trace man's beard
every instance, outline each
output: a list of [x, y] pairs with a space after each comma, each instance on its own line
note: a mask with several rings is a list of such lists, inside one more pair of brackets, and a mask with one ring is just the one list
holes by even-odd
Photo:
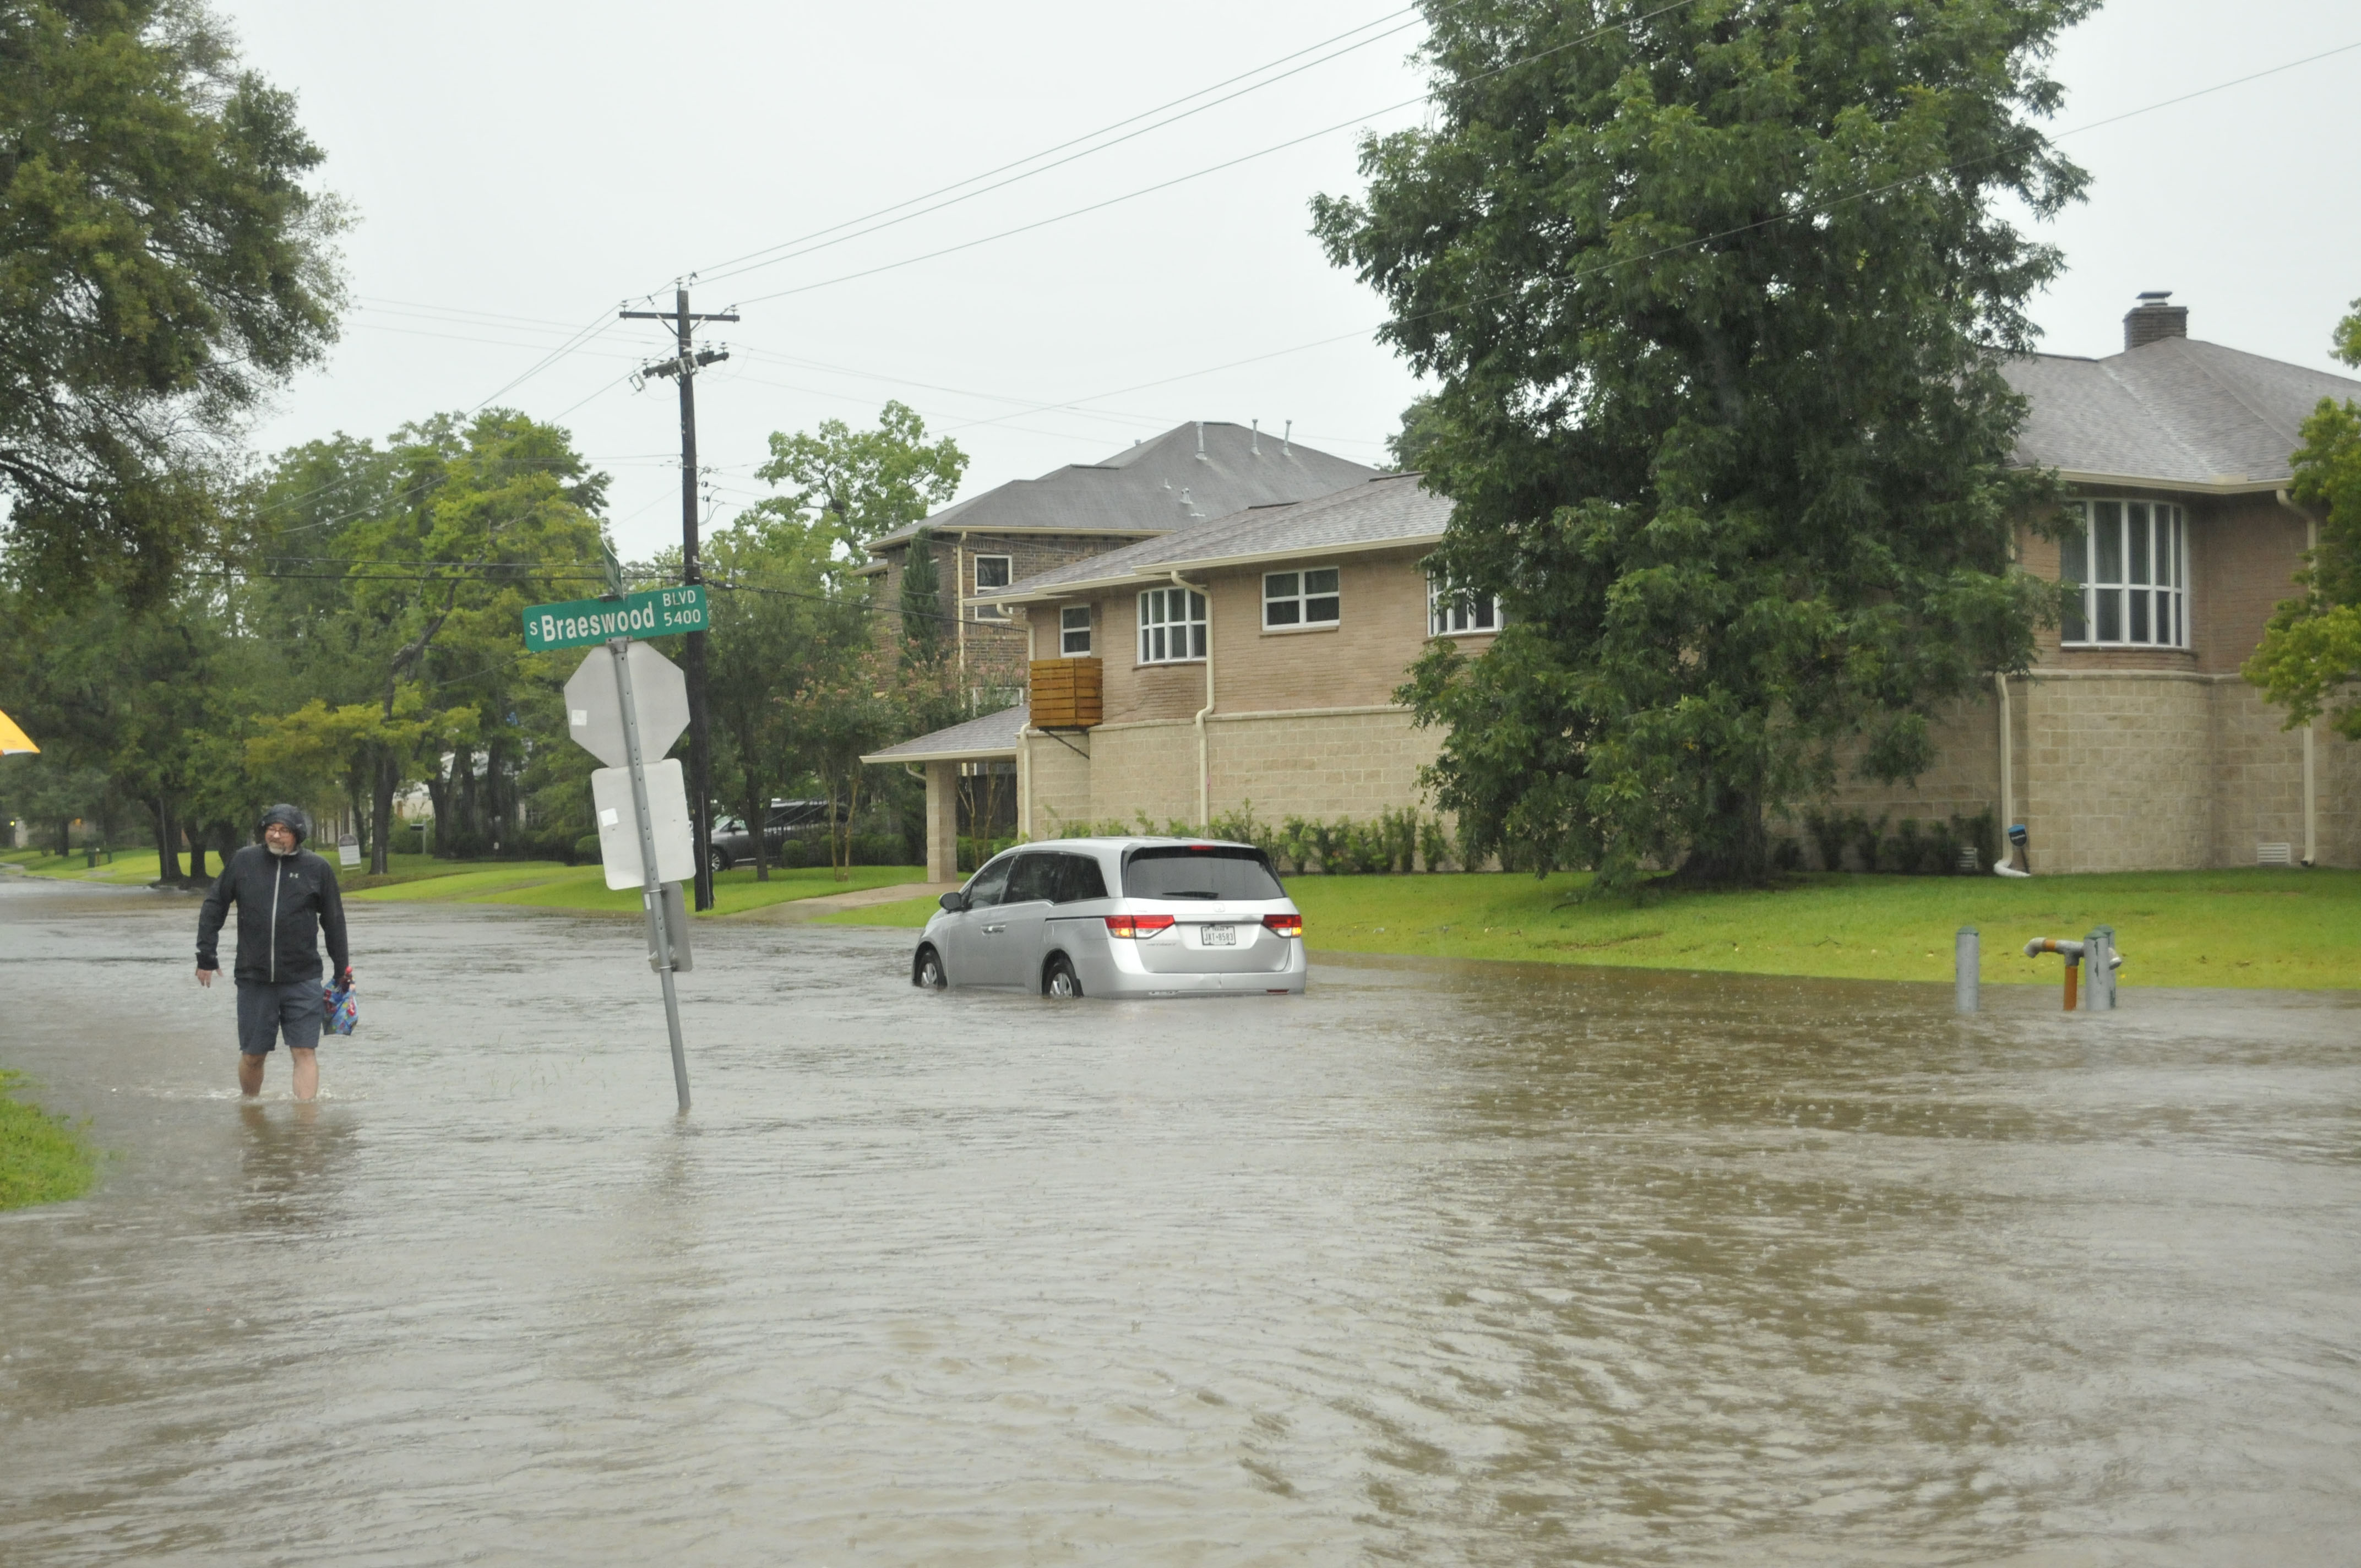
[[286, 857], [294, 853], [299, 846], [292, 843], [284, 848], [266, 838], [265, 848], [275, 856]]

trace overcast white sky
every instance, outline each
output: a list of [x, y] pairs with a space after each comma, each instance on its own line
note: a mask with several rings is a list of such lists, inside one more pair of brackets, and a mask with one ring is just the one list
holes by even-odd
[[[707, 330], [734, 356], [699, 378], [700, 448], [717, 524], [757, 496], [766, 434], [839, 417], [860, 426], [898, 397], [972, 455], [965, 493], [1106, 454], [1186, 419], [1259, 420], [1338, 455], [1376, 462], [1413, 382], [1371, 338], [1377, 302], [1324, 261], [1306, 231], [1312, 193], [1356, 190], [1355, 129], [1411, 124], [1422, 81], [1410, 64], [1417, 18], [1382, 0], [1140, 6], [1039, 0], [974, 4], [326, 4], [320, 0], [221, 0], [250, 64], [301, 96], [302, 121], [329, 154], [323, 179], [357, 211], [346, 247], [357, 308], [326, 367], [298, 380], [255, 433], [265, 451], [338, 430], [379, 437], [407, 420], [492, 399], [565, 423], [615, 481], [612, 518], [627, 557], [678, 539], [676, 400], [667, 383], [634, 394], [622, 378], [667, 345], [655, 323], [613, 322], [616, 304], [697, 271], [696, 309], [741, 306], [742, 323]], [[2055, 226], [2072, 270], [2037, 308], [2052, 352], [2103, 355], [2120, 347], [2120, 317], [2140, 289], [2174, 289], [2197, 336], [2325, 369], [2328, 329], [2361, 287], [2361, 211], [2349, 200], [2353, 52], [2092, 130], [2062, 143], [2096, 177], [2091, 201]], [[2361, 12], [2345, 0], [2118, 0], [2065, 40], [2062, 132], [2361, 39]], [[725, 277], [730, 263], [1066, 141], [1352, 30], [1366, 47], [1069, 166], [873, 234]], [[1060, 214], [1341, 124], [1349, 127], [1087, 215], [845, 282], [837, 279]], [[577, 328], [599, 333], [511, 388]]]

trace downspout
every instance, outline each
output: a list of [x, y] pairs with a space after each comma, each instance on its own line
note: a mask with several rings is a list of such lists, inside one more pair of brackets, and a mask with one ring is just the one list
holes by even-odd
[[1210, 588], [1202, 589], [1183, 579], [1176, 570], [1168, 574], [1171, 581], [1187, 592], [1202, 594], [1207, 599], [1207, 634], [1204, 663], [1205, 702], [1194, 717], [1199, 763], [1198, 817], [1201, 828], [1210, 832], [1209, 793], [1209, 755], [1206, 719], [1213, 710], [1215, 700], [1213, 653], [1213, 621]]
[[[2315, 732], [2318, 722], [2317, 717], [2304, 727], [2302, 737], [2303, 866], [2310, 868], [2317, 862], [2317, 806], [2315, 760]], [[2307, 532], [2307, 565], [2315, 564], [2318, 545], [2318, 520], [2293, 503], [2287, 488], [2273, 491], [2277, 503], [2304, 518]]]
[[2013, 727], [2011, 696], [2006, 673], [1995, 671], [1994, 675], [1999, 729], [1999, 754], [2001, 820], [2000, 827], [2004, 836], [2016, 820], [2013, 787]]

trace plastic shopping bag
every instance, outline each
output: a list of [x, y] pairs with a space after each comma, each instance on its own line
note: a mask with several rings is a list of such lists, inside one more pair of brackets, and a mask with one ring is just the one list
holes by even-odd
[[323, 998], [326, 1027], [339, 1036], [349, 1036], [354, 1032], [357, 1020], [357, 987], [350, 985], [340, 987], [331, 983], [324, 986]]

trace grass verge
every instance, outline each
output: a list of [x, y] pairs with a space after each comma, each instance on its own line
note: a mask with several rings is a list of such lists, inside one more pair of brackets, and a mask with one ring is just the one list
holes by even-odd
[[[636, 915], [642, 908], [637, 890], [609, 891], [598, 865], [570, 867], [553, 861], [515, 861], [453, 867], [447, 873], [363, 888], [351, 895], [356, 901], [496, 904]], [[751, 867], [725, 872], [716, 879], [716, 908], [708, 914], [724, 916], [795, 900], [925, 880], [921, 866], [856, 866], [841, 883], [828, 867], [773, 871], [769, 882], [758, 882]]]
[[[390, 855], [388, 872], [378, 876], [340, 867], [340, 883], [346, 896], [365, 902], [488, 903], [635, 914], [642, 908], [636, 891], [608, 891], [598, 865], [573, 866], [552, 861], [446, 861], [425, 854]], [[727, 916], [801, 899], [925, 880], [924, 868], [914, 866], [862, 866], [851, 868], [848, 881], [837, 882], [831, 868], [774, 869], [768, 882], [758, 882], [752, 868], [736, 869], [717, 878], [717, 915]], [[156, 882], [161, 862], [151, 849], [119, 852], [113, 862], [90, 870], [80, 854], [62, 857], [19, 850], [0, 856], [0, 861], [48, 878], [138, 887]]]
[[[112, 861], [103, 861], [93, 870], [80, 852], [59, 858], [33, 849], [0, 853], [0, 863], [14, 866], [36, 876], [120, 886], [143, 886], [154, 883], [160, 877], [160, 858], [153, 848], [118, 850]], [[389, 872], [372, 876], [357, 869], [339, 867], [340, 885], [347, 893], [412, 881], [437, 878], [478, 868], [501, 866], [517, 862], [444, 861], [429, 855], [396, 853], [389, 857]], [[207, 881], [219, 872], [221, 861], [208, 854]], [[335, 861], [335, 845], [311, 847]], [[184, 853], [181, 862], [184, 872], [190, 861]]]
[[[2115, 927], [2124, 985], [2311, 989], [2361, 989], [2361, 872], [2316, 870], [2126, 873], [2014, 879], [1808, 875], [1765, 891], [1651, 893], [1643, 901], [1590, 896], [1587, 875], [1462, 874], [1292, 878], [1288, 890], [1304, 914], [1312, 950], [1855, 979], [1945, 981], [1952, 977], [1954, 934], [1964, 924], [1981, 930], [1983, 983], [2059, 984], [2059, 959], [2026, 960], [2022, 944], [2037, 936], [2081, 937], [2100, 923]], [[916, 899], [826, 916], [825, 923], [917, 928], [935, 909], [932, 900]]]
[[96, 1158], [80, 1130], [63, 1120], [14, 1097], [22, 1075], [0, 1069], [0, 1211], [77, 1198], [88, 1190], [95, 1177]]

